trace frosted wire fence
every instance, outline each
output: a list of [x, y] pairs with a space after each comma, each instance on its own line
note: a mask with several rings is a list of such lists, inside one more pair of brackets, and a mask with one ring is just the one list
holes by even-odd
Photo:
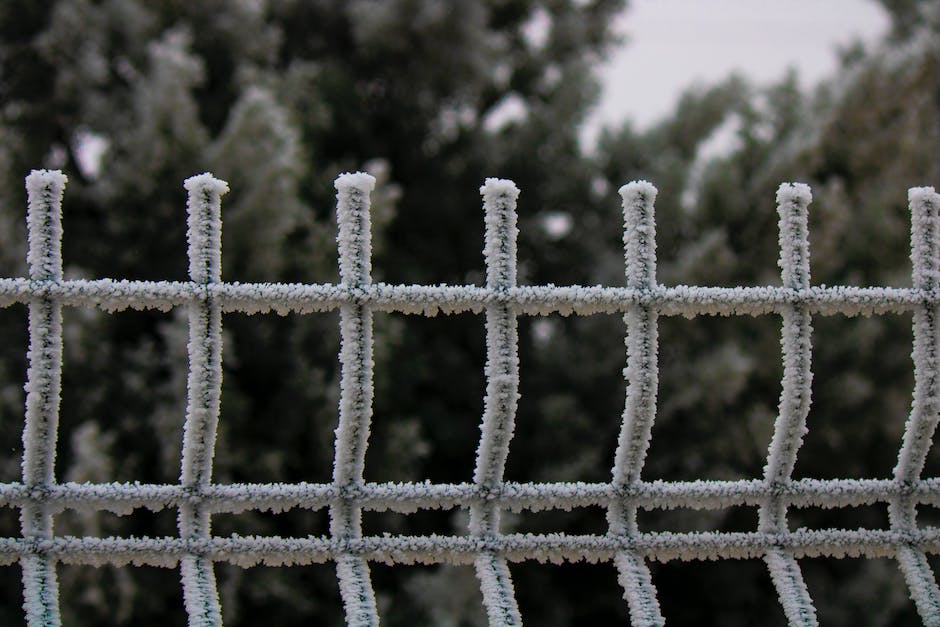
[[[646, 561], [762, 558], [766, 563], [787, 619], [792, 625], [816, 625], [815, 611], [796, 560], [808, 556], [896, 558], [924, 624], [940, 625], [940, 594], [925, 554], [940, 552], [940, 529], [917, 526], [917, 504], [940, 506], [940, 478], [920, 478], [940, 412], [940, 232], [940, 198], [932, 188], [911, 189], [913, 289], [810, 286], [807, 209], [812, 197], [807, 185], [783, 184], [777, 193], [783, 287], [732, 288], [666, 287], [656, 284], [654, 186], [642, 181], [622, 187], [626, 276], [625, 288], [516, 286], [516, 186], [510, 181], [488, 179], [484, 185], [486, 286], [396, 286], [371, 283], [369, 197], [375, 180], [367, 174], [343, 174], [336, 182], [338, 200], [340, 285], [223, 283], [220, 277], [220, 200], [228, 185], [206, 174], [187, 179], [190, 276], [188, 283], [62, 279], [60, 205], [66, 179], [60, 172], [34, 171], [28, 178], [28, 278], [0, 279], [0, 304], [28, 303], [30, 336], [22, 482], [0, 484], [0, 504], [21, 509], [22, 538], [0, 538], [0, 564], [21, 564], [26, 615], [29, 625], [59, 624], [56, 563], [179, 566], [190, 626], [222, 624], [213, 563], [288, 565], [335, 561], [348, 624], [378, 624], [368, 562], [474, 564], [491, 625], [522, 624], [507, 562], [581, 560], [615, 562], [634, 625], [664, 624]], [[55, 483], [54, 470], [62, 349], [61, 306], [108, 309], [189, 308], [189, 379], [180, 482], [172, 485]], [[221, 380], [221, 313], [310, 312], [341, 310], [341, 391], [332, 484], [212, 484], [211, 480]], [[661, 315], [757, 315], [770, 313], [782, 315], [783, 379], [779, 410], [762, 480], [678, 482], [644, 481], [640, 478], [657, 408], [657, 318]], [[372, 408], [372, 312], [392, 311], [430, 315], [464, 311], [485, 312], [487, 343], [485, 406], [472, 484], [364, 483], [363, 468]], [[626, 402], [610, 483], [509, 483], [503, 479], [518, 396], [517, 316], [621, 311], [625, 315], [627, 344]], [[806, 426], [811, 386], [811, 315], [870, 314], [913, 311], [915, 388], [893, 479], [791, 480], [791, 475]], [[53, 516], [67, 508], [127, 513], [137, 507], [177, 507], [179, 536], [147, 539], [55, 536]], [[330, 537], [213, 537], [210, 526], [212, 513], [294, 508], [330, 508]], [[714, 509], [738, 505], [759, 506], [759, 527], [753, 532], [647, 533], [637, 529], [637, 509], [680, 507]], [[467, 536], [361, 536], [361, 510], [396, 511], [458, 507], [471, 510]], [[609, 530], [605, 535], [500, 533], [500, 512], [593, 506], [607, 507]], [[787, 507], [842, 507], [887, 502], [891, 529], [788, 530]]]

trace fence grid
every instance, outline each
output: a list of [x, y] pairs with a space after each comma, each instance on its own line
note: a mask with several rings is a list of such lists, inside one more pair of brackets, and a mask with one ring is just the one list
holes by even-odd
[[[61, 249], [61, 202], [67, 179], [61, 172], [40, 170], [28, 175], [28, 278], [0, 279], [0, 307], [25, 302], [29, 312], [29, 347], [21, 482], [0, 484], [0, 505], [21, 509], [21, 538], [0, 538], [0, 564], [21, 564], [25, 613], [28, 625], [59, 625], [56, 563], [179, 566], [189, 625], [212, 626], [223, 624], [213, 563], [289, 565], [334, 561], [348, 624], [377, 625], [379, 621], [368, 562], [474, 564], [490, 624], [522, 625], [508, 563], [524, 560], [614, 562], [634, 625], [665, 624], [647, 561], [762, 558], [765, 562], [787, 619], [791, 625], [817, 625], [816, 612], [798, 565], [803, 556], [896, 558], [923, 623], [940, 626], [940, 592], [925, 555], [940, 552], [940, 528], [918, 526], [917, 505], [940, 506], [940, 478], [920, 477], [940, 415], [940, 198], [931, 187], [910, 189], [913, 288], [811, 286], [807, 213], [812, 197], [807, 185], [784, 183], [777, 192], [782, 287], [721, 288], [665, 287], [656, 282], [654, 187], [643, 180], [622, 186], [626, 287], [517, 286], [516, 201], [520, 190], [510, 181], [488, 178], [482, 188], [485, 224], [486, 286], [389, 285], [371, 282], [370, 195], [376, 181], [366, 173], [343, 174], [336, 180], [340, 284], [229, 284], [221, 280], [221, 200], [229, 185], [207, 173], [187, 179], [190, 281], [63, 280]], [[103, 483], [56, 483], [54, 467], [60, 392], [63, 305], [108, 310], [189, 308], [189, 375], [179, 484]], [[332, 483], [213, 484], [211, 479], [222, 375], [222, 312], [310, 312], [340, 310], [341, 380]], [[731, 481], [643, 482], [641, 475], [657, 410], [659, 316], [758, 315], [781, 314], [783, 374], [779, 407], [762, 479]], [[486, 315], [486, 393], [472, 484], [364, 483], [363, 468], [372, 415], [373, 365], [372, 315], [376, 310], [426, 315], [472, 311]], [[518, 398], [517, 317], [552, 314], [623, 312], [626, 329], [626, 400], [610, 483], [514, 483], [503, 480]], [[791, 480], [811, 403], [812, 315], [871, 314], [913, 311], [914, 392], [893, 478], [884, 479]], [[177, 508], [179, 536], [154, 538], [74, 537], [54, 534], [54, 516], [67, 508], [128, 514], [136, 508]], [[211, 518], [216, 512], [329, 508], [331, 533], [326, 537], [212, 536]], [[751, 532], [642, 533], [637, 526], [638, 509], [675, 508], [716, 509], [748, 504], [759, 507], [758, 529]], [[469, 536], [362, 536], [362, 510], [412, 512], [422, 508], [469, 508]], [[595, 535], [501, 533], [500, 512], [600, 506], [607, 508], [608, 533]], [[886, 502], [890, 529], [788, 530], [788, 507], [845, 507]]]

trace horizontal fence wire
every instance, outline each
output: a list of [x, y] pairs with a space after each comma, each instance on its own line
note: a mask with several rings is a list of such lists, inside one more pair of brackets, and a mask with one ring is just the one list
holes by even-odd
[[[226, 283], [221, 278], [221, 198], [229, 186], [207, 173], [187, 179], [190, 281], [65, 280], [62, 275], [61, 208], [66, 176], [42, 169], [27, 176], [28, 277], [0, 279], [0, 306], [28, 305], [29, 341], [21, 482], [0, 483], [0, 506], [21, 509], [21, 537], [0, 539], [0, 564], [21, 564], [26, 622], [31, 626], [60, 624], [56, 564], [148, 565], [180, 569], [184, 603], [190, 626], [223, 624], [213, 564], [281, 566], [335, 562], [348, 625], [376, 625], [380, 622], [368, 564], [474, 564], [490, 624], [522, 625], [508, 564], [525, 560], [613, 562], [635, 625], [664, 624], [648, 561], [761, 558], [765, 561], [787, 620], [792, 625], [816, 625], [816, 613], [797, 561], [808, 556], [895, 558], [923, 623], [940, 626], [940, 593], [926, 555], [940, 552], [940, 529], [917, 524], [917, 505], [940, 506], [940, 478], [920, 477], [940, 415], [940, 198], [931, 187], [910, 189], [913, 288], [811, 286], [807, 218], [812, 193], [804, 184], [783, 184], [779, 190], [781, 287], [665, 287], [656, 282], [654, 186], [642, 181], [623, 186], [625, 287], [516, 285], [516, 186], [510, 181], [489, 178], [483, 186], [486, 286], [392, 285], [371, 282], [370, 196], [375, 180], [363, 173], [341, 175], [336, 181], [340, 278], [339, 284]], [[179, 484], [105, 483], [56, 483], [54, 467], [62, 354], [61, 308], [65, 306], [118, 310], [188, 308], [190, 329], [188, 398]], [[341, 378], [333, 482], [213, 484], [211, 480], [222, 368], [221, 313], [309, 313], [339, 309], [341, 322]], [[760, 315], [780, 314], [783, 373], [779, 410], [762, 478], [736, 481], [644, 481], [640, 478], [657, 411], [657, 320], [659, 316]], [[364, 483], [363, 470], [372, 414], [373, 378], [372, 314], [377, 311], [431, 316], [469, 311], [486, 315], [487, 350], [485, 410], [481, 430], [473, 483]], [[622, 313], [626, 328], [626, 395], [622, 425], [610, 483], [516, 483], [503, 480], [518, 396], [517, 316], [554, 314]], [[893, 477], [882, 479], [791, 479], [811, 402], [812, 315], [869, 315], [914, 312], [914, 393]], [[74, 537], [55, 534], [53, 517], [66, 510], [130, 513], [137, 508], [178, 509], [178, 537]], [[213, 513], [329, 509], [330, 535], [322, 537], [213, 536], [210, 526]], [[759, 527], [751, 532], [643, 532], [637, 527], [637, 510], [682, 508], [717, 509], [743, 505], [759, 507]], [[455, 508], [471, 511], [467, 535], [362, 536], [361, 511], [410, 511]], [[500, 526], [501, 513], [591, 507], [607, 509], [608, 533], [594, 535], [505, 533]], [[788, 529], [787, 508], [839, 508], [887, 503], [889, 529]]]
[[461, 286], [443, 285], [429, 286], [373, 284], [359, 288], [343, 285], [323, 284], [219, 283], [207, 285], [187, 282], [114, 280], [41, 280], [0, 278], [0, 306], [31, 302], [50, 297], [63, 306], [94, 307], [110, 312], [151, 309], [165, 311], [213, 297], [225, 313], [276, 313], [281, 315], [315, 313], [336, 310], [348, 302], [368, 305], [374, 311], [430, 316], [468, 312], [481, 313], [491, 304], [508, 304], [520, 315], [583, 315], [625, 313], [640, 305], [648, 305], [664, 316], [757, 316], [784, 312], [790, 305], [802, 303], [811, 314], [848, 316], [912, 312], [928, 304], [940, 304], [940, 290], [884, 287], [818, 286], [798, 290], [780, 287], [744, 287], [730, 288], [679, 286], [671, 287], [657, 286], [648, 290], [595, 286], [522, 286], [501, 290], [469, 285]]
[[139, 507], [156, 511], [200, 501], [212, 513], [238, 513], [250, 510], [280, 512], [295, 509], [319, 510], [342, 498], [354, 499], [365, 510], [411, 513], [424, 509], [468, 508], [476, 502], [497, 502], [501, 509], [514, 512], [560, 510], [606, 505], [615, 500], [628, 500], [642, 510], [683, 508], [709, 510], [740, 506], [759, 506], [770, 496], [791, 507], [853, 507], [889, 502], [898, 497], [907, 497], [913, 503], [940, 507], [940, 479], [933, 478], [909, 483], [888, 479], [802, 479], [769, 486], [762, 480], [665, 482], [660, 480], [617, 486], [607, 483], [562, 482], [556, 483], [504, 483], [485, 488], [471, 483], [452, 484], [412, 483], [364, 483], [347, 489], [324, 483], [215, 484], [205, 487], [197, 494], [184, 487], [175, 485], [130, 483], [64, 483], [45, 486], [30, 486], [20, 483], [0, 483], [0, 506], [19, 507], [41, 499], [53, 514], [66, 510], [99, 511], [126, 514]]

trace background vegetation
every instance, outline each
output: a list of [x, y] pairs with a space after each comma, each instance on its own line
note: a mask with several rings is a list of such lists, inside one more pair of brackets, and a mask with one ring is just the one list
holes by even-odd
[[[609, 129], [592, 156], [579, 150], [578, 128], [599, 92], [593, 69], [615, 40], [610, 26], [625, 0], [352, 0], [345, 2], [266, 1], [12, 0], [0, 4], [0, 276], [25, 275], [23, 177], [35, 166], [62, 168], [70, 178], [64, 205], [64, 252], [68, 276], [183, 280], [186, 276], [183, 178], [209, 169], [232, 186], [223, 203], [223, 276], [230, 281], [337, 281], [332, 180], [340, 171], [367, 169], [379, 178], [374, 214], [376, 280], [413, 283], [482, 283], [482, 211], [476, 189], [486, 175], [513, 178], [520, 187], [520, 283], [623, 284], [618, 185], [642, 177], [658, 185], [659, 281], [722, 286], [778, 284], [774, 189], [783, 180], [807, 181], [815, 191], [810, 220], [814, 283], [909, 286], [907, 187], [940, 182], [940, 13], [930, 0], [882, 0], [894, 23], [885, 42], [843, 50], [838, 75], [807, 94], [793, 76], [767, 89], [739, 77], [689, 91], [655, 127]], [[178, 479], [186, 375], [185, 316], [69, 310], [65, 312], [65, 362], [58, 460], [58, 480], [174, 482]], [[337, 412], [337, 316], [254, 316], [225, 315], [225, 375], [215, 481], [329, 481]], [[644, 478], [671, 479], [760, 477], [779, 396], [778, 319], [662, 319], [660, 406]], [[482, 317], [465, 315], [430, 319], [376, 314], [376, 414], [366, 465], [366, 480], [470, 481], [482, 410], [484, 346]], [[520, 320], [522, 397], [506, 478], [521, 481], [608, 481], [623, 403], [624, 325], [617, 315]], [[912, 388], [910, 316], [815, 318], [814, 402], [795, 477], [888, 477], [894, 464]], [[653, 565], [653, 576], [669, 624], [784, 624], [766, 569], [757, 561]], [[178, 573], [170, 569], [59, 567], [64, 623], [71, 625], [185, 625]], [[342, 609], [332, 566], [242, 569], [218, 565], [226, 624], [342, 624]], [[919, 624], [899, 572], [889, 560], [801, 560], [824, 625]], [[523, 617], [533, 625], [627, 624], [628, 616], [612, 565], [512, 566]], [[373, 576], [385, 625], [480, 625], [485, 621], [472, 568], [375, 567]], [[0, 481], [19, 480], [26, 337], [25, 307], [0, 310]], [[57, 518], [57, 533], [101, 535], [176, 535], [174, 511], [127, 516], [67, 513]], [[325, 511], [215, 516], [215, 533], [316, 535], [327, 532]], [[723, 511], [641, 512], [642, 530], [751, 530], [757, 525], [755, 507]], [[465, 512], [424, 512], [412, 515], [366, 514], [365, 533], [465, 533]], [[604, 532], [603, 510], [516, 515], [506, 527], [522, 531]], [[840, 511], [793, 510], [793, 526], [887, 526], [884, 505]], [[21, 624], [19, 568], [0, 568], [0, 623]], [[544, 43], [525, 35], [536, 13], [551, 17]], [[0, 534], [18, 535], [17, 513], [1, 510]], [[702, 150], [718, 132], [729, 138], [721, 151]], [[523, 105], [524, 116], [501, 118], [507, 102]], [[940, 456], [931, 455], [926, 473], [938, 475]]]

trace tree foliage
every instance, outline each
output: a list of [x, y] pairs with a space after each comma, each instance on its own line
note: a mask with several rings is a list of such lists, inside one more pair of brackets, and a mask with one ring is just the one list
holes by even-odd
[[[4, 239], [2, 273], [13, 276], [23, 272], [22, 177], [33, 166], [61, 167], [71, 178], [64, 209], [67, 275], [171, 280], [186, 278], [183, 178], [207, 169], [232, 183], [224, 209], [223, 276], [229, 280], [326, 282], [336, 280], [332, 180], [342, 170], [368, 169], [380, 179], [374, 210], [377, 279], [424, 283], [477, 281], [481, 275], [482, 217], [476, 190], [484, 176], [505, 171], [533, 190], [525, 219], [532, 221], [562, 193], [575, 200], [589, 170], [577, 152], [577, 125], [598, 90], [590, 68], [615, 38], [608, 27], [623, 0], [448, 2], [170, 2], [62, 0], [40, 6], [25, 2], [4, 3], [0, 17], [0, 120]], [[177, 315], [66, 311], [66, 352], [58, 466], [61, 479], [174, 482], [177, 477], [185, 388], [185, 319]], [[215, 481], [328, 481], [336, 414], [338, 332], [334, 315], [249, 318], [233, 314], [224, 320], [226, 369]], [[469, 480], [482, 405], [482, 324], [474, 317], [424, 325], [400, 316], [377, 317], [377, 416], [366, 472], [369, 480]], [[65, 619], [69, 624], [136, 623], [183, 621], [179, 585], [173, 573], [61, 567]], [[227, 623], [342, 621], [332, 569], [231, 569], [219, 567]], [[3, 350], [2, 440], [11, 452], [4, 464], [4, 480], [17, 479], [25, 337], [22, 310], [1, 313], [10, 331]], [[174, 535], [173, 515], [138, 512], [129, 518], [68, 514], [58, 520], [58, 533]], [[217, 516], [214, 531], [305, 536], [325, 532], [324, 513], [296, 512], [286, 515]], [[441, 613], [422, 599], [421, 573], [375, 575], [390, 625]], [[442, 516], [413, 520], [383, 514], [365, 522], [375, 531], [403, 531], [424, 525], [449, 534], [466, 523]], [[9, 573], [3, 607], [17, 608], [15, 573]], [[555, 167], [572, 172], [572, 180], [551, 186]], [[527, 115], [506, 115], [519, 102]], [[529, 148], [541, 139], [536, 159]]]

